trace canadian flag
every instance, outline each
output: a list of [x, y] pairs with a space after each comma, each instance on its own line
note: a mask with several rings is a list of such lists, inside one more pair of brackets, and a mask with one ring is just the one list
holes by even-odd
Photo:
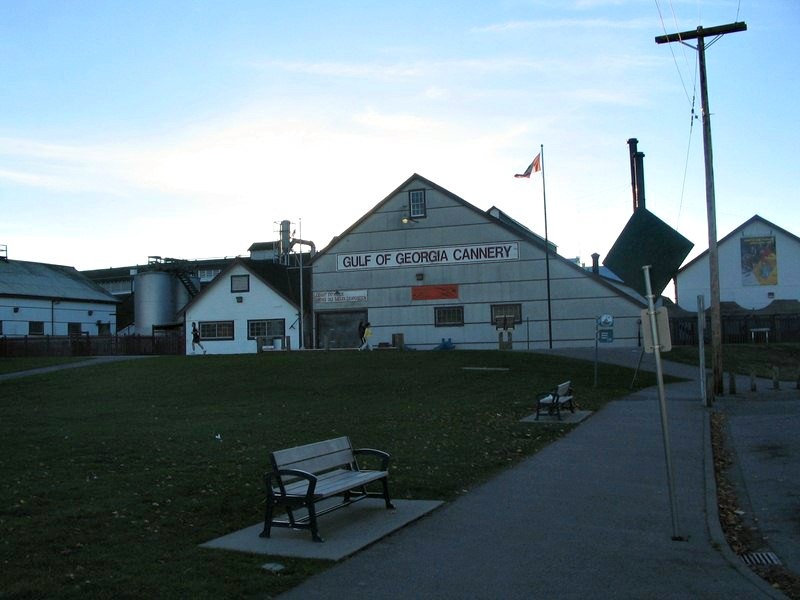
[[527, 168], [524, 173], [514, 175], [515, 178], [530, 178], [532, 172], [537, 172], [541, 171], [541, 153], [538, 153], [532, 162]]

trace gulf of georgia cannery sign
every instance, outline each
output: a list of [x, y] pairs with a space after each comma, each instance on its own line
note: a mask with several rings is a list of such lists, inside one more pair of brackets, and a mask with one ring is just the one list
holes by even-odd
[[471, 245], [389, 250], [376, 252], [356, 253], [342, 253], [337, 255], [337, 271], [411, 266], [477, 263], [518, 260], [519, 256], [518, 242], [497, 242]]

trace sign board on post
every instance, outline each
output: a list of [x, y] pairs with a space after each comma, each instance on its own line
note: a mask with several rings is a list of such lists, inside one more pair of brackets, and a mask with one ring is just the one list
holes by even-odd
[[597, 340], [601, 343], [612, 343], [614, 340], [613, 328], [614, 322], [613, 316], [608, 314], [603, 314], [597, 318]]
[[[672, 349], [667, 309], [663, 306], [655, 310], [657, 332], [660, 344], [660, 352], [668, 352]], [[654, 349], [654, 344], [652, 332], [650, 325], [650, 319], [647, 308], [641, 311], [642, 330], [644, 351], [648, 353], [653, 353]]]
[[598, 364], [599, 360], [598, 355], [598, 343], [612, 343], [614, 339], [613, 332], [613, 328], [614, 320], [613, 315], [608, 314], [604, 314], [597, 317], [596, 322], [595, 354], [594, 375], [594, 386], [596, 387], [598, 383]]

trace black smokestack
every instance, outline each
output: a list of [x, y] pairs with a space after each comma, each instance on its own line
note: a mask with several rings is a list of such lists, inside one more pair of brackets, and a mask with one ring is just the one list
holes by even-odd
[[638, 151], [638, 141], [635, 137], [628, 140], [631, 172], [631, 180], [633, 199], [633, 210], [635, 211], [639, 208], [645, 208], [645, 194], [643, 164], [644, 153]]

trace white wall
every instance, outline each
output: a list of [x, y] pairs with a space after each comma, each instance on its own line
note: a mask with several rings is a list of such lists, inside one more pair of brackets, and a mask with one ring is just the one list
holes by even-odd
[[[718, 247], [719, 260], [720, 300], [735, 302], [743, 308], [757, 310], [765, 307], [775, 300], [800, 300], [800, 243], [794, 238], [762, 221], [756, 220], [720, 243]], [[744, 285], [742, 270], [741, 238], [775, 236], [775, 241], [778, 273], [776, 285]], [[703, 294], [706, 306], [710, 305], [710, 282], [708, 255], [706, 254], [681, 272], [677, 278], [678, 304], [686, 310], [695, 311], [697, 307], [697, 295]]]
[[[191, 354], [191, 324], [195, 321], [199, 325], [201, 321], [234, 321], [234, 340], [210, 340], [202, 339], [202, 343], [208, 354], [256, 353], [257, 349], [256, 341], [248, 338], [248, 320], [284, 319], [285, 323], [285, 333], [290, 339], [290, 347], [296, 350], [299, 346], [299, 337], [298, 308], [287, 301], [242, 265], [237, 265], [223, 275], [217, 278], [187, 310], [185, 315], [186, 331], [186, 353]], [[246, 292], [231, 292], [230, 283], [230, 276], [250, 274], [250, 290]], [[241, 297], [242, 301], [237, 303], [237, 297]]]
[[53, 301], [46, 299], [20, 298], [0, 298], [0, 321], [2, 321], [2, 336], [24, 336], [29, 334], [29, 322], [36, 321], [44, 322], [44, 335], [66, 336], [68, 332], [68, 323], [80, 323], [82, 333], [87, 333], [94, 336], [98, 334], [98, 322], [110, 324], [110, 334], [116, 333], [116, 305], [67, 300]]

